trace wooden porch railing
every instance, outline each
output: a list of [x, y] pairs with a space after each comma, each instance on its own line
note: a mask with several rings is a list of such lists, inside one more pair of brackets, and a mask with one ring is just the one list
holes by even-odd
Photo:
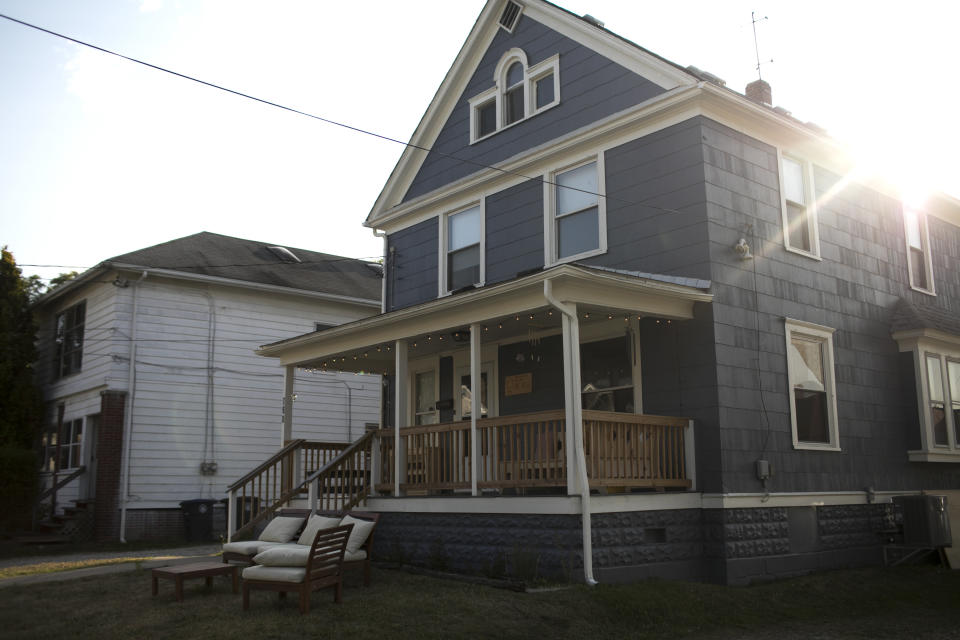
[[308, 488], [308, 496], [311, 510], [315, 512], [319, 510], [341, 512], [346, 511], [363, 502], [371, 492], [372, 482], [372, 458], [371, 451], [375, 432], [369, 431], [363, 437], [346, 447], [335, 457], [307, 477], [304, 483]]
[[273, 512], [300, 494], [304, 487], [306, 478], [335, 459], [349, 445], [344, 443], [324, 443], [297, 439], [290, 442], [279, 451], [228, 487], [228, 511], [227, 520], [228, 538], [232, 538], [252, 529], [254, 525], [269, 517]]
[[684, 434], [689, 421], [682, 418], [593, 411], [583, 411], [584, 445], [588, 476], [591, 488], [608, 487], [688, 488], [692, 485], [686, 474]]
[[[585, 451], [590, 488], [615, 487], [681, 488], [692, 486], [686, 474], [684, 429], [689, 425], [687, 419], [606, 412], [584, 411], [583, 418]], [[477, 427], [479, 453], [478, 488], [566, 487], [567, 477], [565, 412], [557, 410], [478, 420]], [[470, 424], [463, 422], [402, 428], [400, 435], [401, 467], [400, 489], [408, 493], [469, 489], [471, 485]], [[376, 490], [389, 493], [393, 490], [396, 449], [394, 431], [379, 430], [381, 475]]]

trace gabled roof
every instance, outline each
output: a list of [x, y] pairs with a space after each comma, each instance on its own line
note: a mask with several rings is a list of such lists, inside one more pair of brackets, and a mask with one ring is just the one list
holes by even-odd
[[[266, 288], [273, 287], [362, 301], [380, 302], [382, 270], [379, 264], [297, 248], [281, 247], [286, 251], [277, 251], [276, 246], [266, 242], [242, 239], [208, 232], [202, 232], [113, 257], [99, 264], [73, 281], [55, 289], [38, 300], [41, 304], [90, 279], [87, 274], [98, 273], [108, 269], [121, 269], [161, 271], [164, 275], [214, 278], [228, 285], [231, 281]], [[299, 262], [290, 259], [286, 252], [292, 254]]]
[[[400, 203], [464, 90], [499, 28], [498, 21], [506, 0], [488, 0], [469, 35], [425, 113], [364, 223], [368, 227], [376, 227], [381, 215]], [[594, 50], [667, 90], [686, 85], [695, 85], [700, 79], [679, 66], [641, 47], [586, 19], [544, 0], [514, 0], [523, 6], [523, 14]]]
[[915, 305], [901, 298], [896, 305], [891, 321], [891, 333], [929, 329], [960, 336], [960, 318], [957, 314], [935, 307], [924, 305]]

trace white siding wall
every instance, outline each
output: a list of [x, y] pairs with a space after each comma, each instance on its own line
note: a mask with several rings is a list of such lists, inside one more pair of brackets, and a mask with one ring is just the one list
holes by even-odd
[[[253, 292], [219, 286], [198, 286], [175, 281], [149, 278], [140, 285], [137, 319], [137, 349], [131, 461], [131, 508], [177, 507], [180, 501], [197, 497], [222, 499], [226, 486], [280, 449], [283, 372], [276, 360], [259, 357], [252, 352], [257, 346], [313, 331], [315, 323], [338, 324], [371, 314], [371, 310], [298, 298]], [[347, 391], [332, 375], [298, 372], [295, 380], [294, 438], [347, 442]], [[380, 377], [339, 376], [352, 387], [353, 438], [360, 436], [364, 423], [379, 421]], [[204, 460], [218, 463], [216, 475], [202, 475], [199, 467]], [[208, 387], [212, 383], [212, 425], [208, 422]], [[208, 346], [213, 339], [212, 366], [208, 367]], [[212, 304], [214, 323], [210, 322]]]

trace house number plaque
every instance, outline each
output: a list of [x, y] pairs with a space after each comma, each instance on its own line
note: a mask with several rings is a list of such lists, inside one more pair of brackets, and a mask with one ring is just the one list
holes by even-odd
[[532, 373], [525, 373], [506, 377], [504, 382], [505, 386], [505, 396], [511, 396], [532, 393]]

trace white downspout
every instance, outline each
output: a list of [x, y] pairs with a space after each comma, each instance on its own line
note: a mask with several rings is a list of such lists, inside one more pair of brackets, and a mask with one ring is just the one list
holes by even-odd
[[374, 236], [382, 238], [383, 242], [383, 254], [381, 293], [381, 313], [386, 313], [386, 288], [387, 276], [386, 272], [387, 266], [387, 236], [386, 232], [380, 231], [374, 228], [372, 231]]
[[544, 295], [547, 302], [561, 312], [569, 327], [569, 344], [565, 344], [564, 365], [564, 375], [565, 381], [567, 428], [573, 430], [576, 467], [580, 485], [584, 566], [584, 580], [590, 587], [598, 584], [593, 575], [592, 558], [592, 538], [589, 481], [587, 474], [584, 452], [582, 424], [582, 409], [579, 382], [574, 389], [572, 382], [572, 378], [579, 378], [580, 363], [579, 352], [579, 324], [575, 308], [553, 297], [552, 280], [546, 279], [544, 283]]
[[140, 284], [146, 279], [148, 272], [144, 270], [140, 277], [134, 284], [132, 294], [132, 302], [130, 340], [130, 354], [128, 370], [127, 393], [128, 391], [127, 409], [124, 416], [121, 491], [120, 542], [126, 543], [125, 533], [126, 519], [130, 480], [129, 476], [132, 427], [132, 416], [134, 407], [135, 389], [135, 366], [137, 345], [136, 340], [137, 326], [136, 319], [138, 307], [138, 293]]

